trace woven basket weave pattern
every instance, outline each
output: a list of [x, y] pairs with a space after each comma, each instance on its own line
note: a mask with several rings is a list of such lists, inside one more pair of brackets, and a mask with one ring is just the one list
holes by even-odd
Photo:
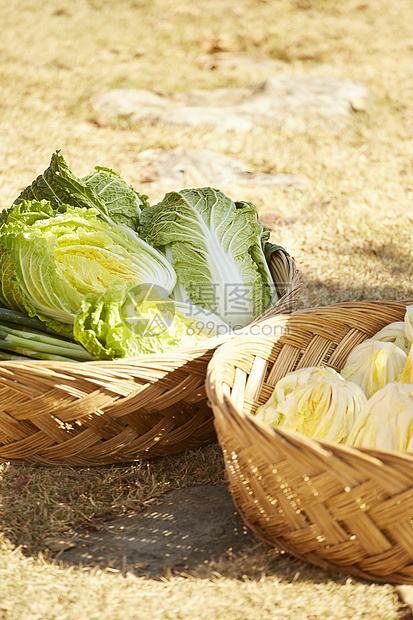
[[[188, 448], [202, 446], [216, 440], [212, 411], [208, 405], [205, 390], [205, 381], [207, 366], [217, 345], [206, 342], [196, 348], [159, 355], [148, 355], [126, 360], [76, 363], [39, 361], [0, 363], [0, 461], [16, 460], [47, 465], [66, 465], [89, 466], [131, 461], [140, 458], [150, 458], [180, 452]], [[300, 286], [300, 277], [293, 260], [280, 251], [274, 254], [270, 266], [281, 296], [278, 303], [265, 314], [270, 316], [280, 313], [291, 313], [296, 307]]]
[[323, 364], [340, 371], [351, 349], [390, 322], [403, 320], [406, 304], [413, 301], [402, 303], [381, 302], [346, 304], [297, 312], [289, 317], [275, 317], [269, 322], [279, 330], [274, 336], [235, 339], [223, 345], [215, 354], [208, 368], [207, 391], [214, 412], [217, 435], [224, 453], [228, 483], [235, 504], [246, 524], [261, 538], [301, 559], [322, 567], [377, 581], [413, 584], [413, 454], [362, 449], [318, 441], [284, 429], [271, 427], [258, 421], [251, 413], [270, 396], [277, 381], [288, 372], [300, 367]]

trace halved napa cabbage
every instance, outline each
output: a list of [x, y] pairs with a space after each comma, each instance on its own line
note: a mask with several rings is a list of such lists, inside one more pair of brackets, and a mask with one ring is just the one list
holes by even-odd
[[391, 342], [382, 342], [371, 339], [367, 339], [352, 349], [340, 374], [347, 380], [357, 383], [363, 390], [368, 398], [373, 395], [376, 391], [384, 387], [387, 383], [395, 381], [399, 378], [407, 358], [407, 354], [395, 344]]
[[46, 200], [21, 202], [8, 211], [7, 218], [0, 227], [0, 270], [1, 274], [0, 303], [12, 309], [26, 312], [31, 316], [37, 316], [56, 330], [62, 329], [61, 323], [72, 324], [84, 296], [89, 293], [102, 294], [113, 279], [118, 278], [137, 283], [154, 283], [170, 292], [175, 284], [175, 275], [169, 263], [151, 247], [151, 253], [131, 240], [116, 227], [100, 219], [98, 210], [93, 208], [75, 207], [63, 204], [54, 209]]
[[169, 192], [160, 203], [143, 208], [141, 212], [139, 234], [150, 244], [155, 247], [167, 257], [175, 269], [178, 280], [172, 295], [178, 301], [191, 302], [216, 314], [234, 329], [242, 328], [275, 303], [278, 298], [268, 264], [269, 257], [274, 250], [283, 248], [268, 243], [269, 231], [259, 222], [257, 210], [251, 202], [234, 202], [217, 189], [207, 188], [182, 189], [178, 192]]
[[385, 450], [402, 450], [413, 451], [413, 385], [401, 382], [391, 382], [378, 391], [370, 398], [362, 409], [357, 418], [346, 443], [356, 447], [364, 447]]
[[262, 421], [296, 431], [313, 438], [337, 442], [342, 442], [346, 440], [357, 415], [367, 400], [363, 390], [357, 385], [346, 380], [332, 368], [320, 367], [316, 366], [303, 368], [289, 373], [276, 384], [273, 394], [266, 403], [257, 409], [256, 416]]

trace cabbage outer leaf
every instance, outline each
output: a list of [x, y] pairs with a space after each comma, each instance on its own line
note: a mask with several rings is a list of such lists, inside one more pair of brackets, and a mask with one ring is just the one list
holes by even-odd
[[131, 186], [128, 186], [122, 177], [110, 168], [96, 166], [93, 172], [82, 179], [86, 186], [92, 188], [96, 194], [104, 203], [112, 219], [116, 222], [124, 224], [128, 226], [134, 230], [138, 230], [140, 212], [143, 206], [148, 205], [148, 196], [137, 193]]
[[178, 276], [178, 283], [173, 292], [174, 298], [179, 301], [191, 302], [216, 314], [235, 329], [245, 326], [277, 300], [276, 292], [264, 253], [264, 248], [268, 231], [260, 224], [255, 207], [250, 203], [235, 203], [217, 189], [209, 188], [184, 189], [179, 192], [169, 192], [159, 204], [143, 208], [141, 215], [140, 235], [150, 244], [162, 251], [172, 263]]
[[218, 334], [220, 325], [225, 328], [223, 333], [229, 329], [218, 319], [201, 310], [201, 315], [192, 316], [184, 304], [176, 304], [161, 288], [144, 286], [118, 279], [112, 281], [106, 291], [100, 296], [89, 294], [85, 296], [75, 320], [73, 329], [75, 338], [95, 359], [106, 360], [133, 357], [146, 354], [164, 353], [175, 349], [190, 347]]

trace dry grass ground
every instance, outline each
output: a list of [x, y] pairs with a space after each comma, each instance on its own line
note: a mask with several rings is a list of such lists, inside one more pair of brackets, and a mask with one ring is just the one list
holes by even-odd
[[[112, 167], [137, 189], [145, 191], [136, 157], [148, 148], [204, 147], [241, 158], [255, 170], [306, 175], [310, 181], [309, 192], [296, 192], [280, 188], [270, 191], [236, 193], [238, 188], [223, 188], [234, 198], [254, 201], [264, 221], [270, 222], [274, 239], [289, 249], [297, 261], [304, 281], [300, 307], [350, 300], [413, 298], [412, 262], [413, 200], [413, 86], [411, 78], [413, 5], [410, 0], [239, 0], [173, 0], [18, 0], [0, 3], [0, 207], [7, 207], [30, 181], [48, 165], [51, 153], [59, 147], [77, 174], [87, 174], [96, 164]], [[1, 492], [0, 521], [4, 539], [0, 549], [0, 617], [6, 620], [162, 618], [189, 620], [225, 617], [236, 620], [357, 618], [394, 620], [408, 617], [391, 585], [368, 584], [328, 574], [281, 555], [259, 543], [248, 555], [205, 568], [204, 573], [152, 581], [116, 573], [60, 568], [38, 552], [47, 536], [69, 533], [80, 526], [144, 507], [169, 489], [192, 484], [223, 482], [222, 460], [216, 445], [161, 461], [109, 468], [52, 470], [33, 466], [3, 465], [0, 472]], [[268, 69], [209, 67], [217, 52], [279, 60], [281, 74], [329, 75], [356, 79], [369, 88], [373, 99], [367, 111], [354, 113], [346, 128], [314, 127], [304, 133], [285, 128], [259, 129], [243, 134], [141, 124], [97, 124], [91, 101], [95, 96], [115, 87], [145, 88], [167, 93], [190, 89], [248, 85], [267, 78]]]

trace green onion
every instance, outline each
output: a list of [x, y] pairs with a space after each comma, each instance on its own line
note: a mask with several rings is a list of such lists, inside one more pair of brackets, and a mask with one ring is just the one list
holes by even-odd
[[6, 351], [0, 351], [0, 360], [6, 361], [4, 360], [21, 361], [30, 361], [30, 358], [23, 355], [21, 355], [10, 353]]
[[[87, 353], [78, 343], [64, 340], [61, 338], [54, 337], [40, 332], [24, 331], [8, 327], [4, 325], [0, 324], [0, 336], [3, 336], [2, 332], [13, 336], [19, 337], [40, 343], [48, 344], [65, 348], [66, 349], [72, 349], [76, 351], [83, 351]], [[90, 355], [88, 353], [88, 359], [91, 359]]]
[[7, 321], [5, 322], [11, 323], [31, 329], [35, 329], [40, 331], [54, 334], [60, 336], [60, 334], [48, 326], [36, 317], [31, 317], [21, 312], [9, 309], [9, 308], [0, 307], [0, 322]]
[[[29, 349], [11, 344], [5, 341], [0, 341], [0, 359], [12, 359], [29, 360], [30, 358], [35, 359], [76, 362], [80, 362], [81, 360], [62, 355], [54, 354], [46, 352]], [[16, 356], [7, 356], [6, 351], [13, 352], [17, 354]]]
[[89, 361], [94, 359], [80, 344], [75, 341], [62, 336], [49, 329], [39, 320], [35, 317], [28, 317], [22, 313], [0, 307], [0, 360], [5, 359], [11, 360], [16, 359], [24, 360], [39, 359], [76, 362]]
[[76, 359], [79, 361], [89, 361], [93, 359], [87, 351], [86, 351], [79, 345], [78, 349], [64, 347], [65, 343], [63, 342], [59, 345], [48, 342], [44, 342], [14, 335], [9, 334], [3, 330], [3, 326], [0, 326], [0, 337], [4, 339], [0, 341], [3, 348], [18, 347], [34, 351], [40, 353], [47, 353]]

